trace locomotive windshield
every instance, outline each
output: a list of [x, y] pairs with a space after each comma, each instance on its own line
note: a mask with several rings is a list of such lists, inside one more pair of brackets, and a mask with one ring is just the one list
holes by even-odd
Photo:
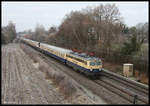
[[95, 66], [96, 65], [95, 62], [90, 62], [90, 66]]
[[99, 61], [95, 63], [98, 65], [101, 65], [101, 62]]
[[90, 62], [90, 66], [101, 65], [101, 62], [99, 61], [95, 61], [97, 62]]

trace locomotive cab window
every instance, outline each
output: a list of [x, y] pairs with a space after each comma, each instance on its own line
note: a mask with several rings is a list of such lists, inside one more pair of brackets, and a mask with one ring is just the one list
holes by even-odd
[[94, 62], [90, 62], [90, 66], [95, 66], [97, 64]]
[[95, 63], [98, 65], [101, 65], [101, 62], [100, 61]]

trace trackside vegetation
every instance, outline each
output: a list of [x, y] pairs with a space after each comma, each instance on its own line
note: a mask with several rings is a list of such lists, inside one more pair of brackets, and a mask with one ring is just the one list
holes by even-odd
[[[74, 48], [82, 51], [83, 52], [93, 52], [95, 56], [99, 57], [106, 61], [118, 64], [129, 63], [130, 63], [134, 64], [134, 68], [140, 70], [140, 72], [144, 72], [148, 73], [148, 26], [149, 26], [148, 22], [143, 23], [139, 23], [135, 26], [129, 27], [124, 23], [124, 17], [121, 17], [121, 15], [118, 8], [115, 4], [100, 4], [99, 6], [91, 7], [89, 6], [79, 11], [72, 11], [66, 15], [59, 26], [52, 26], [47, 30], [41, 25], [37, 25], [34, 32], [31, 30], [27, 30], [23, 32], [18, 32], [17, 34], [21, 36], [21, 35], [25, 36], [25, 37], [33, 40], [42, 42], [61, 47], [65, 48], [72, 49]], [[16, 35], [15, 28], [13, 24], [9, 24], [8, 26], [2, 28], [2, 43], [7, 43], [12, 41]], [[9, 35], [9, 39], [8, 38]]]

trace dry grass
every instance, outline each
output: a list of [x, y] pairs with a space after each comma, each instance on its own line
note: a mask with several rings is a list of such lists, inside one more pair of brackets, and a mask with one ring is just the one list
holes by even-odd
[[32, 58], [34, 63], [36, 63], [38, 61], [36, 57], [37, 56], [33, 54], [32, 51], [28, 50], [23, 44], [20, 44], [20, 46], [25, 53], [28, 54], [29, 57]]
[[66, 78], [62, 81], [61, 82], [59, 85], [61, 89], [61, 92], [64, 93], [66, 98], [72, 96], [76, 91], [76, 89], [72, 82], [67, 78]]
[[55, 71], [53, 68], [52, 68], [46, 63], [34, 54], [33, 51], [31, 51], [26, 47], [23, 45], [21, 45], [21, 47], [25, 53], [26, 53], [30, 56], [29, 57], [33, 59], [33, 62], [38, 62], [40, 63], [39, 70], [40, 70], [45, 73], [45, 79], [50, 80], [52, 80], [54, 86], [59, 88], [59, 93], [60, 91], [63, 95], [64, 94], [66, 100], [69, 96], [70, 98], [77, 90], [74, 84], [73, 83], [73, 82], [70, 78], [60, 71], [60, 72]]
[[70, 80], [67, 76], [60, 72], [60, 73], [55, 71], [55, 70], [48, 68], [49, 69], [46, 74], [47, 78], [52, 80], [55, 86], [58, 87], [60, 92], [64, 94], [65, 98], [67, 98], [71, 96], [77, 91], [75, 85], [72, 83], [71, 78]]

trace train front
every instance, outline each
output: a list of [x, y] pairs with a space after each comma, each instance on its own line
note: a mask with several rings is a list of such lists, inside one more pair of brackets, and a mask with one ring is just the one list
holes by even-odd
[[98, 75], [99, 75], [101, 70], [102, 70], [102, 62], [100, 58], [94, 58], [96, 57], [92, 58], [88, 61], [88, 63], [89, 69], [91, 73], [91, 74]]

